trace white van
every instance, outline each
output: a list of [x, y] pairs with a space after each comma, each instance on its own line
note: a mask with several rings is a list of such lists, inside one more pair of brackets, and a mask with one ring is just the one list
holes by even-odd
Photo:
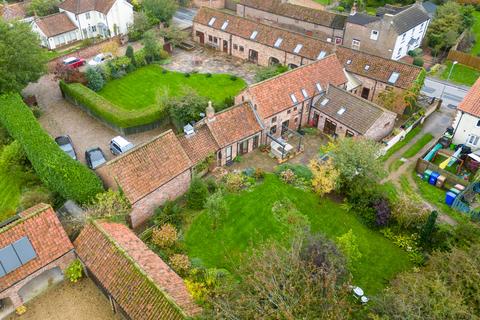
[[110, 142], [110, 150], [114, 155], [118, 155], [126, 152], [134, 147], [133, 143], [130, 142], [124, 138], [120, 136], [118, 136], [113, 138]]

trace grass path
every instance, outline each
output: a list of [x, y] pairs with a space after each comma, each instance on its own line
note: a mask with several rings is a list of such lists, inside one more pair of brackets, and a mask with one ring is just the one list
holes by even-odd
[[480, 52], [480, 12], [478, 11], [474, 11], [473, 13], [474, 19], [474, 23], [472, 27], [472, 34], [475, 35], [476, 41], [472, 48], [470, 52], [473, 56], [477, 56]]
[[267, 240], [272, 240], [286, 244], [291, 238], [291, 234], [286, 232], [287, 226], [276, 220], [271, 211], [272, 205], [277, 201], [283, 199], [290, 199], [301, 213], [307, 216], [313, 233], [321, 232], [334, 241], [351, 229], [357, 238], [357, 242], [362, 256], [353, 272], [353, 283], [360, 286], [366, 290], [367, 294], [376, 294], [399, 272], [406, 270], [412, 266], [405, 252], [398, 248], [381, 234], [368, 228], [358, 219], [356, 215], [348, 212], [340, 204], [326, 198], [320, 199], [315, 194], [297, 189], [280, 181], [275, 175], [268, 174], [263, 183], [251, 190], [226, 196], [229, 211], [227, 216], [222, 218], [220, 224], [216, 229], [212, 228], [212, 221], [208, 213], [204, 211], [198, 214], [185, 232], [184, 243], [191, 258], [199, 258], [207, 267], [217, 267], [231, 269], [232, 265], [239, 263], [240, 254], [247, 252], [249, 248]]

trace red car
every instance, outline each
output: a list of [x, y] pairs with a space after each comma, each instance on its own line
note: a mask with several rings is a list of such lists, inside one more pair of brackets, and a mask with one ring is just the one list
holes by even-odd
[[69, 67], [70, 68], [77, 68], [84, 65], [86, 62], [84, 59], [80, 58], [72, 57], [70, 57], [62, 61], [64, 65]]

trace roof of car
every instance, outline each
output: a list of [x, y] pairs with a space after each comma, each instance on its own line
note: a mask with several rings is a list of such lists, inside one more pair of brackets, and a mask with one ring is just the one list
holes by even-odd
[[126, 139], [121, 136], [117, 136], [112, 139], [112, 141], [113, 141], [117, 144], [122, 148], [127, 146], [128, 145], [132, 143], [126, 140]]
[[70, 57], [63, 60], [65, 63], [68, 63], [78, 60], [78, 58], [74, 57]]

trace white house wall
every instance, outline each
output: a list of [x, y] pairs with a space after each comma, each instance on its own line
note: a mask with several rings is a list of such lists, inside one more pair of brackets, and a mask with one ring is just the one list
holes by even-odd
[[[452, 127], [456, 129], [453, 141], [454, 144], [466, 144], [475, 150], [480, 148], [480, 130], [480, 126], [478, 126], [480, 118], [471, 115], [466, 113], [462, 113], [461, 111], [458, 111], [454, 122]], [[475, 144], [468, 143], [469, 138], [473, 135], [479, 138], [479, 139], [471, 139], [473, 140], [477, 140], [479, 141]]]
[[[427, 21], [417, 26], [398, 36], [396, 40], [391, 59], [398, 60], [407, 55], [408, 51], [413, 50], [421, 46], [422, 41], [425, 36], [430, 20]], [[409, 43], [411, 39], [419, 39], [415, 45], [410, 46]]]
[[133, 6], [126, 1], [122, 0], [120, 1], [116, 1], [110, 10], [107, 15], [108, 26], [110, 30], [111, 35], [115, 35], [115, 26], [117, 26], [119, 34], [126, 34], [128, 31], [128, 26], [133, 24]]

